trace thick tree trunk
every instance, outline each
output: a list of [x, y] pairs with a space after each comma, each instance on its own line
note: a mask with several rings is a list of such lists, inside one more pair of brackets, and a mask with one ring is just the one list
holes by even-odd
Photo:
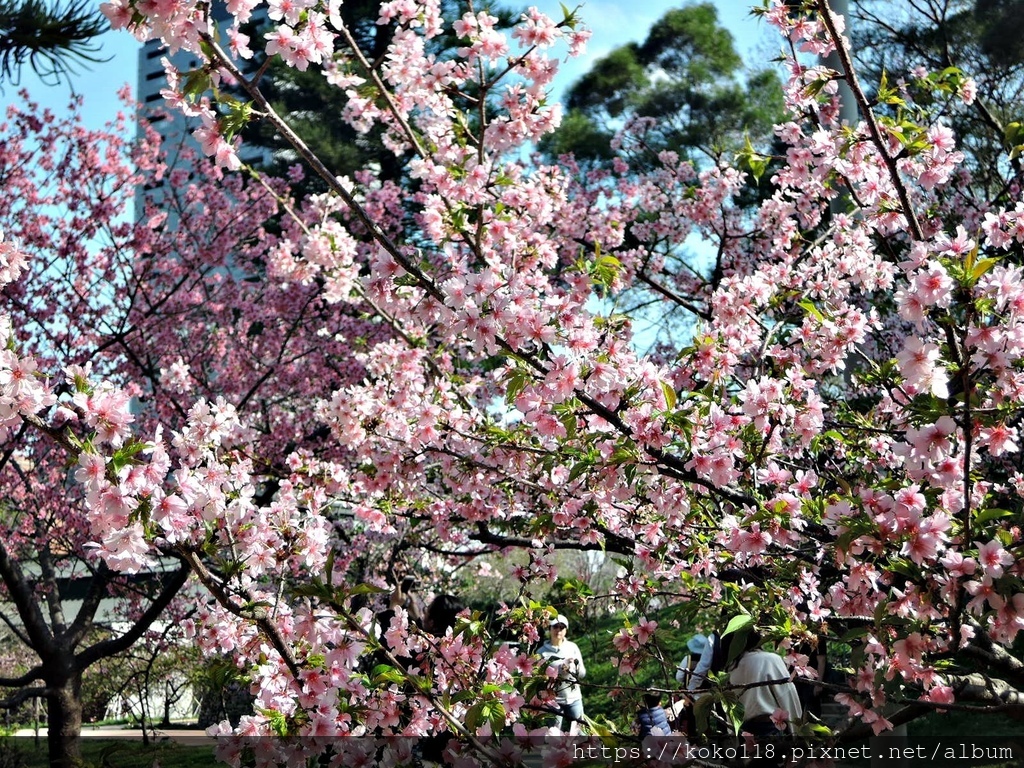
[[50, 690], [46, 697], [48, 708], [48, 751], [50, 768], [73, 768], [81, 763], [81, 734], [82, 720], [81, 679], [79, 675], [59, 686], [50, 686]]

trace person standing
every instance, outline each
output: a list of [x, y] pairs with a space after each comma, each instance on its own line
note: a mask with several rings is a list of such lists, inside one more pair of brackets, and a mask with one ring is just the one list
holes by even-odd
[[[796, 687], [790, 679], [790, 673], [780, 655], [760, 648], [760, 635], [755, 629], [742, 636], [733, 635], [729, 641], [743, 643], [743, 650], [729, 669], [729, 684], [737, 689], [738, 697], [743, 709], [742, 731], [750, 734], [759, 744], [766, 744], [784, 737], [786, 730], [794, 731], [794, 722], [802, 718], [802, 709]], [[769, 755], [765, 752], [764, 757], [751, 763], [766, 766], [783, 766], [788, 760], [788, 748], [782, 744]]]
[[[722, 671], [725, 659], [721, 636], [715, 630], [706, 635], [697, 635], [688, 642], [688, 648], [697, 658], [686, 685], [687, 691], [698, 691], [706, 686], [709, 673]], [[692, 649], [690, 643], [695, 643]]]
[[682, 685], [688, 691], [698, 687], [703, 683], [711, 663], [711, 654], [707, 658], [707, 666], [703, 669], [700, 679], [695, 679], [697, 667], [709, 645], [709, 640], [705, 635], [697, 633], [687, 641], [688, 655], [683, 658], [676, 670], [676, 681]]
[[677, 667], [675, 677], [687, 693], [682, 695], [670, 706], [670, 719], [675, 728], [683, 732], [690, 740], [696, 737], [697, 725], [693, 706], [702, 693], [691, 693], [704, 686], [707, 675], [711, 668], [714, 651], [714, 646], [718, 636], [713, 632], [710, 638], [699, 633], [689, 639], [687, 643], [688, 654]]
[[538, 649], [538, 653], [547, 664], [557, 670], [556, 699], [560, 712], [558, 725], [563, 732], [569, 732], [572, 724], [582, 722], [584, 716], [582, 694], [579, 681], [586, 676], [586, 670], [579, 647], [574, 642], [567, 640], [568, 619], [560, 614], [551, 620], [549, 639]]

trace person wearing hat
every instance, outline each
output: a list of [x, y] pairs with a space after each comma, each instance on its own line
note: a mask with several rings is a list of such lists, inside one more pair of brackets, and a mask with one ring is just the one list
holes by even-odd
[[579, 647], [573, 642], [566, 639], [568, 625], [568, 621], [564, 615], [559, 614], [550, 621], [550, 635], [548, 640], [538, 649], [538, 653], [547, 664], [557, 670], [558, 682], [555, 689], [556, 699], [560, 712], [557, 724], [563, 732], [569, 732], [573, 722], [582, 722], [584, 714], [581, 689], [578, 682], [586, 676], [586, 670]]
[[[688, 653], [678, 665], [676, 671], [676, 680], [688, 693], [702, 686], [710, 669], [713, 655], [713, 647], [714, 633], [711, 638], [699, 633], [690, 638], [687, 642]], [[691, 739], [696, 733], [696, 721], [692, 704], [701, 696], [700, 692], [688, 695], [684, 695], [672, 704], [669, 709], [669, 715], [672, 723]]]
[[693, 684], [697, 665], [708, 647], [709, 643], [708, 638], [702, 634], [696, 634], [687, 641], [688, 655], [683, 658], [676, 670], [676, 681], [689, 690], [699, 686]]

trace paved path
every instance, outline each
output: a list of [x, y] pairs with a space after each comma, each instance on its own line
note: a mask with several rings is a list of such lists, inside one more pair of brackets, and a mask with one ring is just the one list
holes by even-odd
[[[151, 729], [150, 736], [156, 741], [169, 739], [177, 743], [192, 745], [211, 745], [215, 742], [213, 738], [206, 735], [202, 729], [172, 729], [162, 730], [157, 727], [155, 738]], [[95, 738], [141, 740], [143, 732], [139, 729], [133, 729], [114, 726], [98, 727], [84, 726], [82, 730], [82, 738]], [[17, 730], [13, 735], [20, 738], [33, 738], [36, 732], [29, 727]], [[40, 739], [45, 739], [47, 734], [47, 727], [40, 727], [39, 732]]]

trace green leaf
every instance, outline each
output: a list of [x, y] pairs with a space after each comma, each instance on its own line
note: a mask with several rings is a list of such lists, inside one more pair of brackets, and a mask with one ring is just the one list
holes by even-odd
[[566, 410], [558, 415], [558, 419], [563, 426], [566, 432], [567, 439], [575, 439], [577, 432], [577, 418], [575, 414], [572, 410]]
[[737, 165], [748, 170], [758, 183], [769, 165], [770, 159], [757, 152], [753, 146], [748, 135], [745, 138], [745, 146], [736, 156]]
[[1000, 260], [996, 258], [984, 258], [977, 262], [971, 272], [972, 282], [979, 279], [994, 266], [999, 263]]
[[113, 470], [117, 471], [131, 463], [135, 456], [147, 449], [147, 443], [141, 441], [133, 440], [117, 450], [111, 458], [110, 463]]
[[710, 717], [714, 702], [714, 697], [710, 695], [703, 695], [694, 702], [694, 715], [698, 733], [705, 733], [709, 729]]
[[930, 149], [932, 145], [928, 141], [921, 139], [917, 139], [910, 142], [905, 147], [907, 155], [912, 156], [920, 154]]
[[284, 737], [288, 735], [288, 723], [284, 714], [276, 710], [266, 709], [260, 713], [268, 718], [271, 729], [277, 736]]
[[567, 482], [571, 483], [578, 479], [582, 475], [588, 471], [593, 467], [593, 462], [589, 461], [576, 461], [573, 465], [570, 471]]
[[635, 461], [638, 457], [634, 449], [620, 446], [615, 449], [608, 462], [614, 465]]
[[977, 523], [985, 523], [994, 520], [1010, 516], [1013, 514], [1010, 510], [995, 508], [990, 508], [982, 511], [975, 515], [974, 520]]
[[733, 729], [734, 736], [738, 736], [740, 733], [744, 719], [742, 706], [738, 705], [726, 707]]
[[332, 582], [335, 559], [335, 551], [333, 547], [329, 549], [325, 565], [325, 584], [331, 584]]
[[351, 588], [348, 592], [349, 596], [361, 595], [380, 594], [388, 591], [388, 589], [365, 583], [362, 583]]
[[748, 166], [753, 177], [758, 183], [768, 167], [769, 163], [769, 158], [757, 156], [751, 156], [748, 161]]
[[389, 683], [400, 684], [406, 680], [406, 676], [397, 668], [386, 665], [379, 665], [375, 667], [371, 676], [375, 684]]
[[590, 274], [591, 278], [596, 285], [602, 288], [608, 289], [615, 282], [622, 270], [622, 265], [620, 261], [613, 256], [607, 255], [601, 256], [599, 244], [595, 244], [597, 256], [590, 269]]
[[530, 374], [522, 368], [515, 368], [508, 377], [506, 385], [506, 394], [505, 399], [507, 404], [513, 404], [516, 398], [531, 380]]
[[813, 316], [820, 322], [825, 322], [826, 319], [822, 313], [812, 301], [808, 299], [805, 299], [798, 302], [797, 305]]
[[754, 624], [754, 618], [748, 614], [741, 614], [731, 618], [721, 637], [724, 637], [730, 634], [751, 628]]
[[677, 402], [677, 395], [675, 389], [668, 382], [661, 380], [660, 382], [665, 399], [667, 407], [670, 410], [674, 408]]
[[894, 90], [889, 85], [886, 71], [883, 69], [881, 73], [877, 94], [877, 100], [881, 103], [891, 103], [890, 100], [895, 94]]
[[333, 596], [329, 588], [318, 579], [315, 579], [305, 584], [297, 585], [293, 588], [292, 593], [295, 597], [307, 597], [321, 599], [330, 601]]
[[888, 609], [886, 601], [879, 601], [874, 612], [874, 622], [879, 625], [883, 623], [883, 619], [887, 614]]
[[506, 719], [506, 712], [502, 702], [499, 700], [493, 700], [485, 710], [484, 716], [490, 723], [492, 732], [496, 734], [501, 732], [505, 725]]
[[217, 60], [217, 54], [215, 48], [205, 40], [201, 39], [199, 43], [201, 52], [206, 59], [210, 61], [214, 61]]
[[201, 69], [189, 73], [186, 77], [185, 83], [182, 89], [183, 96], [192, 101], [196, 101], [205, 93], [211, 89], [211, 79], [209, 73]]
[[484, 702], [478, 702], [469, 709], [466, 714], [464, 724], [468, 730], [473, 731], [480, 727], [484, 719], [483, 710], [484, 706]]
[[228, 105], [228, 112], [219, 119], [219, 127], [226, 140], [229, 141], [236, 135], [244, 129], [251, 119], [252, 109], [252, 103], [232, 99], [228, 101], [222, 99], [220, 103]]
[[1024, 139], [1024, 125], [1020, 122], [1014, 121], [1005, 126], [1004, 133], [1005, 143], [1010, 146], [1021, 144]]
[[563, 18], [562, 23], [571, 30], [575, 30], [577, 25], [576, 11], [570, 11], [565, 4], [559, 3], [560, 7], [563, 13]]
[[611, 747], [619, 743], [613, 730], [603, 723], [586, 718], [586, 722], [591, 732], [600, 739], [607, 746]]
[[864, 626], [859, 626], [849, 630], [839, 638], [839, 643], [852, 644], [857, 640], [867, 635], [870, 631], [868, 627]]
[[816, 97], [830, 81], [830, 77], [819, 77], [807, 85], [804, 90], [807, 97]]

